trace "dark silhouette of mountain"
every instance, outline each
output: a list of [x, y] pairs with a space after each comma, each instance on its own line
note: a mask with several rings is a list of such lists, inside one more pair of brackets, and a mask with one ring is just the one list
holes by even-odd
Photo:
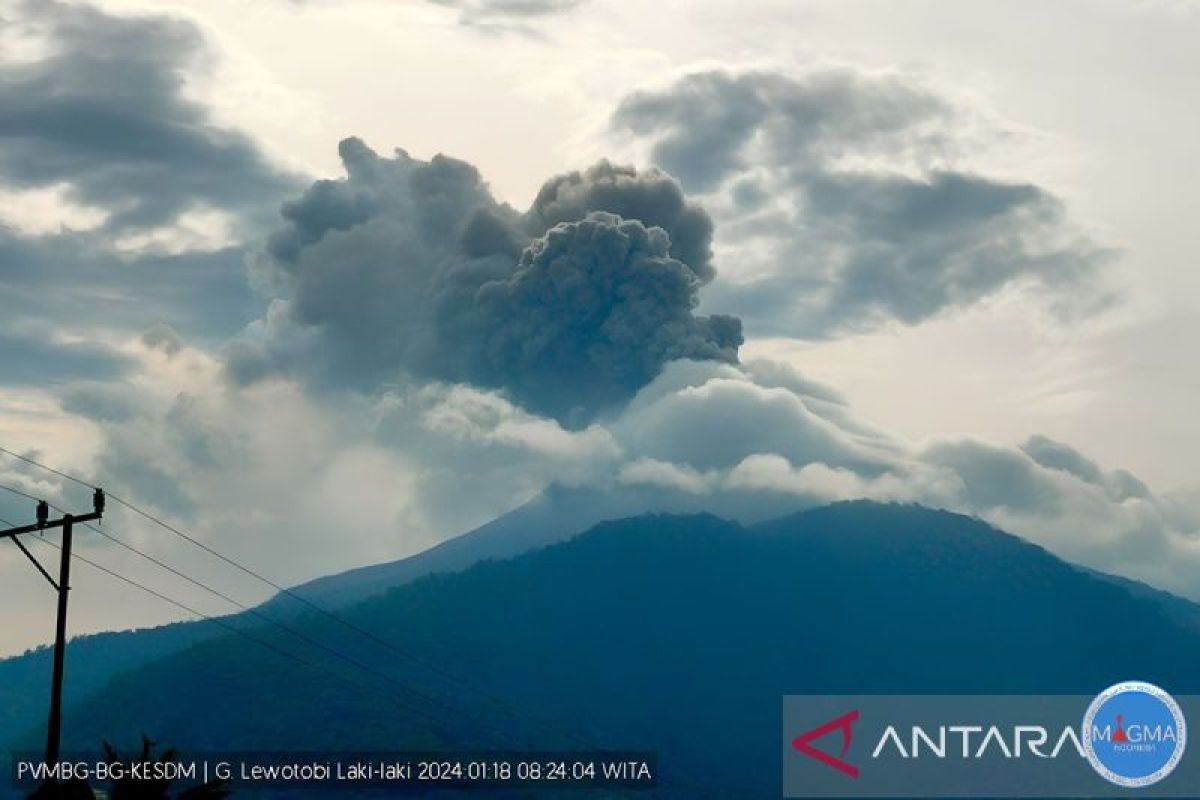
[[1125, 589], [1135, 596], [1153, 601], [1162, 608], [1167, 615], [1182, 626], [1200, 634], [1200, 605], [1170, 592], [1152, 587], [1140, 582], [1124, 577], [1081, 568], [1102, 579]]
[[[138, 667], [220, 633], [220, 629], [211, 625], [192, 623], [177, 623], [150, 629], [104, 633], [77, 637], [69, 643], [69, 679], [64, 686], [64, 700], [68, 705], [79, 701], [103, 686], [115, 675]], [[45, 646], [28, 651], [22, 655], [0, 661], [0, 752], [11, 737], [36, 725], [44, 725], [47, 712], [53, 647]]]
[[[554, 487], [512, 512], [409, 558], [325, 577], [294, 588], [293, 592], [327, 609], [340, 609], [433, 572], [459, 571], [485, 558], [505, 558], [578, 534], [602, 519], [636, 513], [637, 507], [592, 490]], [[151, 662], [224, 631], [210, 623], [202, 621], [180, 623], [145, 629], [80, 636], [71, 640], [67, 649], [70, 678], [65, 685], [66, 703], [76, 702], [98, 690], [116, 675]], [[0, 750], [18, 733], [45, 722], [52, 648], [43, 647], [0, 661]], [[259, 612], [277, 620], [290, 620], [312, 609], [282, 593], [260, 607]], [[245, 613], [231, 615], [222, 621], [237, 628], [255, 628], [263, 621]], [[346, 632], [326, 619], [309, 622], [338, 643]]]
[[697, 784], [724, 798], [778, 796], [780, 696], [787, 693], [967, 692], [1093, 693], [1121, 679], [1145, 678], [1182, 694], [1200, 689], [1200, 637], [1173, 620], [1157, 602], [1062, 561], [1042, 549], [968, 517], [916, 507], [855, 502], [835, 505], [748, 527], [707, 515], [649, 515], [601, 524], [581, 536], [509, 560], [483, 562], [461, 572], [428, 576], [344, 610], [346, 618], [407, 650], [438, 673], [366, 641], [345, 639], [337, 645], [394, 681], [367, 677], [269, 629], [254, 634], [346, 677], [343, 681], [230, 636], [213, 637], [120, 677], [67, 714], [68, 743], [80, 746], [107, 736], [135, 742], [144, 730], [187, 751], [211, 749], [384, 750], [439, 747], [599, 747], [658, 750], [666, 781], [660, 796], [701, 797]]

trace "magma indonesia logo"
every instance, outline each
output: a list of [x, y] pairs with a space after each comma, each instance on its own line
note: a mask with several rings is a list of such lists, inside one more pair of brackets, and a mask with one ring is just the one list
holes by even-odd
[[1128, 681], [1110, 687], [1096, 697], [1089, 706], [1083, 719], [1082, 738], [1084, 753], [1092, 767], [1105, 779], [1120, 786], [1134, 788], [1146, 787], [1159, 782], [1172, 772], [1181, 760], [1186, 746], [1186, 723], [1180, 707], [1170, 695], [1151, 683]]

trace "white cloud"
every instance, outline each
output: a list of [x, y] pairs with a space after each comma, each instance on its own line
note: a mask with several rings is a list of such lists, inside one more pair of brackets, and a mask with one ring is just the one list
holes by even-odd
[[190, 252], [211, 252], [235, 245], [240, 240], [234, 231], [233, 215], [220, 209], [197, 207], [182, 213], [169, 225], [133, 232], [116, 237], [113, 241], [113, 248], [124, 256], [175, 255]]
[[[237, 389], [220, 378], [220, 361], [183, 343], [168, 350], [140, 339], [126, 346], [142, 363], [126, 393], [105, 384], [76, 387], [70, 397], [77, 414], [89, 415], [102, 442], [90, 459], [64, 465], [91, 475], [243, 562], [289, 582], [412, 553], [515, 507], [554, 482], [608, 492], [614, 508], [628, 510], [708, 511], [750, 522], [831, 501], [860, 498], [923, 504], [973, 514], [1086, 566], [1133, 577], [1196, 598], [1200, 572], [1200, 504], [1195, 493], [1154, 494], [1126, 473], [1101, 469], [1063, 444], [1035, 438], [1018, 449], [962, 437], [915, 444], [865, 425], [835, 393], [780, 364], [758, 362], [744, 366], [674, 361], [620, 413], [577, 431], [523, 410], [496, 393], [462, 385], [398, 386], [381, 397], [348, 394], [312, 396], [295, 383], [277, 380]], [[266, 596], [263, 587], [245, 583], [130, 515], [115, 513], [105, 529], [250, 601]], [[103, 542], [87, 542], [82, 552], [151, 582], [163, 577]], [[26, 470], [0, 477], [37, 493], [71, 502], [73, 489]], [[106, 600], [77, 616], [81, 631], [106, 626]], [[155, 605], [126, 618], [148, 624], [172, 616]], [[212, 598], [188, 596], [203, 608], [215, 610]], [[0, 568], [7, 577], [24, 566], [11, 561]], [[102, 598], [113, 590], [93, 586]]]
[[67, 184], [60, 183], [55, 185], [33, 189], [10, 189], [0, 185], [0, 229], [8, 227], [23, 235], [36, 236], [72, 231], [78, 232], [94, 230], [103, 225], [109, 216], [109, 212], [101, 208], [79, 204], [69, 196], [70, 192]]
[[435, 385], [421, 390], [417, 395], [425, 407], [421, 414], [421, 422], [429, 431], [448, 435], [461, 440], [512, 447], [552, 460], [575, 461], [613, 459], [621, 452], [609, 431], [595, 424], [578, 431], [567, 430], [554, 420], [533, 415], [519, 408], [498, 394], [462, 385]]
[[643, 457], [635, 460], [622, 465], [617, 474], [617, 480], [623, 484], [662, 487], [697, 495], [713, 490], [717, 476], [716, 471], [701, 472], [689, 466]]

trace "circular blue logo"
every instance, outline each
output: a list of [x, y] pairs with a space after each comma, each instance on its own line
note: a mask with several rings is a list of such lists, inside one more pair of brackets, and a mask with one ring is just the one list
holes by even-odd
[[1088, 707], [1083, 720], [1082, 742], [1085, 754], [1092, 767], [1106, 780], [1124, 787], [1145, 787], [1159, 782], [1172, 772], [1182, 757], [1186, 744], [1186, 724], [1179, 706], [1171, 696], [1157, 686], [1139, 681], [1127, 681], [1110, 687], [1096, 697]]

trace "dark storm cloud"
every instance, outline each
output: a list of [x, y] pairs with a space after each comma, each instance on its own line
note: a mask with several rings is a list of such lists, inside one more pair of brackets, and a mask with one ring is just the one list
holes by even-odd
[[771, 72], [734, 73], [720, 70], [687, 76], [665, 89], [635, 93], [621, 103], [612, 117], [613, 127], [647, 143], [652, 160], [680, 179], [686, 189], [707, 194], [720, 209], [721, 242], [749, 266], [746, 275], [716, 284], [708, 300], [751, 321], [756, 332], [821, 337], [895, 320], [913, 325], [948, 309], [966, 306], [1013, 284], [1036, 284], [1059, 310], [1095, 307], [1106, 299], [1093, 291], [1098, 272], [1113, 254], [1074, 231], [1059, 199], [1037, 185], [997, 180], [944, 166], [954, 157], [962, 113], [941, 97], [894, 76], [877, 76], [838, 68], [795, 78]]
[[166, 322], [159, 321], [143, 333], [141, 339], [143, 344], [150, 348], [157, 349], [169, 356], [173, 356], [179, 353], [183, 347], [183, 341], [176, 330]]
[[530, 26], [535, 19], [569, 12], [583, 5], [587, 0], [428, 0], [434, 4], [458, 10], [460, 22], [465, 26], [477, 28], [485, 31], [531, 33], [537, 32]]
[[82, 382], [66, 387], [57, 395], [60, 406], [67, 413], [100, 423], [123, 423], [145, 414], [147, 403], [141, 391], [132, 385], [118, 382]]
[[1088, 483], [1099, 484], [1103, 481], [1103, 472], [1097, 464], [1070, 446], [1041, 435], [1034, 435], [1019, 447], [1023, 452], [1042, 466], [1068, 473]]
[[[162, 247], [146, 235], [196, 209], [223, 212], [231, 222], [228, 234], [243, 239], [266, 227], [278, 203], [296, 182], [272, 166], [246, 135], [214, 125], [206, 108], [185, 96], [185, 82], [207, 66], [207, 51], [200, 33], [189, 21], [165, 16], [116, 16], [87, 5], [47, 1], [19, 3], [1, 23], [15, 38], [29, 37], [40, 44], [34, 58], [11, 59], [0, 53], [0, 189], [62, 188], [69, 200], [104, 211], [108, 218], [97, 228], [36, 235], [0, 226], [0, 304], [10, 325], [86, 335], [98, 329], [132, 337], [169, 318], [183, 335], [202, 344], [225, 340], [261, 312], [261, 305], [247, 285], [243, 250], [237, 244], [190, 251], [167, 236]], [[22, 382], [33, 384], [118, 375], [125, 361], [100, 348], [54, 346], [41, 342], [9, 342], [0, 374], [0, 385]]]
[[440, 155], [425, 163], [400, 151], [391, 159], [379, 157], [358, 140], [349, 139], [340, 148], [347, 175], [342, 181], [320, 181], [284, 208], [285, 225], [273, 235], [255, 271], [280, 297], [264, 319], [228, 348], [230, 374], [244, 383], [279, 371], [303, 374], [319, 383], [377, 388], [406, 374], [502, 389], [528, 408], [575, 424], [620, 404], [657, 375], [665, 361], [677, 358], [735, 361], [742, 331], [736, 318], [694, 316], [700, 285], [713, 274], [708, 246], [711, 224], [704, 212], [687, 202], [677, 184], [657, 171], [641, 173], [607, 164], [551, 179], [524, 216], [494, 200], [476, 169], [467, 163]]
[[[963, 482], [965, 489], [964, 497], [974, 509], [985, 511], [1004, 509], [1026, 513], [1068, 513], [1073, 480], [1099, 490], [1107, 497], [1107, 501], [1118, 505], [1130, 500], [1146, 501], [1157, 506], [1159, 501], [1145, 484], [1125, 470], [1104, 471], [1095, 463], [1068, 445], [1037, 434], [1017, 448], [1003, 448], [971, 440], [940, 442], [928, 447], [922, 458], [928, 462], [953, 469]], [[1062, 478], [1053, 478], [1057, 472]]]
[[1104, 471], [1093, 461], [1068, 445], [1037, 434], [1020, 446], [1021, 450], [1041, 466], [1067, 473], [1087, 483], [1103, 488], [1116, 503], [1133, 498], [1149, 499], [1153, 497], [1149, 488], [1136, 477], [1124, 470]]
[[1034, 185], [996, 182], [964, 173], [936, 172], [921, 180], [894, 176], [832, 175], [813, 179], [806, 188], [810, 229], [827, 240], [845, 236], [854, 243], [842, 258], [816, 321], [818, 329], [834, 331], [860, 323], [891, 319], [914, 325], [947, 308], [966, 306], [1016, 281], [1035, 280], [1050, 290], [1066, 290], [1089, 283], [1106, 252], [1080, 240], [1057, 241], [1066, 219], [1061, 203]]
[[985, 512], [1002, 509], [1028, 513], [1054, 514], [1059, 511], [1063, 502], [1063, 495], [1061, 487], [1047, 481], [1039, 471], [1037, 462], [1022, 452], [970, 440], [937, 443], [929, 447], [922, 456], [926, 462], [951, 469], [961, 478], [964, 487], [963, 496], [970, 507]]
[[26, 325], [57, 325], [68, 330], [77, 327], [125, 330], [131, 337], [168, 318], [183, 336], [210, 344], [229, 338], [259, 313], [262, 305], [246, 283], [244, 253], [237, 246], [209, 252], [153, 253], [126, 256], [113, 251], [107, 238], [99, 232], [67, 233], [36, 238], [0, 231], [0, 304], [10, 321], [19, 321]]
[[462, 9], [475, 14], [493, 16], [530, 17], [564, 12], [582, 5], [585, 0], [429, 0], [439, 5]]
[[80, 379], [113, 379], [125, 374], [132, 366], [132, 362], [120, 353], [98, 344], [53, 341], [45, 332], [31, 333], [0, 330], [0, 386], [42, 386]]
[[[814, 73], [801, 80], [770, 72], [736, 73], [718, 70], [686, 76], [665, 90], [636, 92], [620, 103], [611, 120], [615, 127], [652, 140], [654, 160], [692, 191], [711, 191], [730, 176], [761, 165], [761, 161], [799, 171], [844, 156], [868, 153], [890, 155], [948, 147], [942, 127], [954, 117], [953, 109], [942, 100], [897, 78], [869, 76], [845, 68]], [[751, 145], [762, 147], [758, 154], [748, 149]]]
[[[493, 30], [532, 32], [527, 23], [538, 18], [569, 12], [585, 4], [589, 0], [426, 0], [432, 4], [459, 11], [459, 19], [463, 25]], [[298, 6], [319, 4], [322, 0], [290, 0]], [[344, 0], [324, 0], [327, 4]]]
[[40, 0], [20, 5], [17, 20], [5, 23], [46, 38], [48, 55], [33, 61], [0, 63], [0, 182], [25, 189], [65, 183], [73, 200], [108, 211], [107, 229], [117, 231], [161, 226], [196, 206], [232, 211], [242, 217], [261, 217], [292, 184], [243, 134], [213, 125], [205, 107], [185, 97], [183, 89], [189, 74], [205, 67], [205, 45], [197, 29], [187, 21], [164, 16], [113, 16], [90, 6]]

